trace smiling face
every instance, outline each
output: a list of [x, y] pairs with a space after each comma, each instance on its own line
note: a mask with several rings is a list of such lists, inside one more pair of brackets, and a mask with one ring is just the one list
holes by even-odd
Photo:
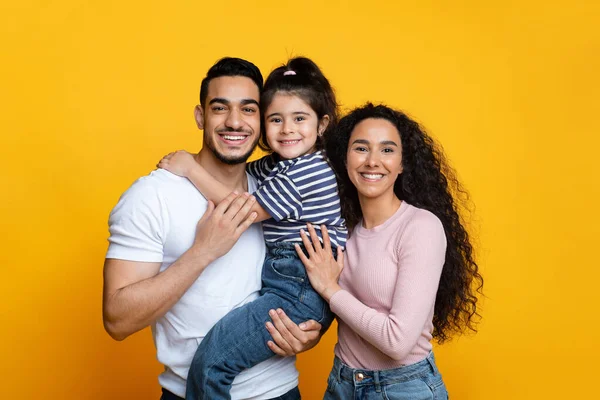
[[358, 191], [359, 199], [363, 200], [390, 197], [391, 200], [394, 196], [394, 184], [402, 170], [402, 150], [399, 132], [392, 123], [384, 119], [368, 118], [356, 125], [350, 136], [346, 160], [347, 171], [350, 179]]
[[300, 97], [296, 95], [285, 93], [276, 93], [271, 102], [265, 111], [265, 125], [266, 137], [268, 144], [273, 151], [278, 154], [284, 159], [292, 159], [315, 151], [315, 145], [318, 135], [324, 131], [329, 121], [329, 117], [325, 116], [319, 121], [318, 117], [314, 110]]
[[204, 110], [200, 105], [195, 108], [195, 115], [198, 127], [204, 130], [204, 144], [220, 162], [231, 165], [245, 162], [254, 149], [259, 138], [260, 128], [259, 97], [259, 90], [257, 86], [250, 78], [239, 76], [225, 76], [212, 79], [209, 83]]

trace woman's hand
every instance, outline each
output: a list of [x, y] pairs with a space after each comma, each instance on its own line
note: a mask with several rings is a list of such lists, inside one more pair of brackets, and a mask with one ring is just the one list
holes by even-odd
[[266, 327], [274, 340], [267, 342], [268, 347], [276, 354], [282, 356], [291, 356], [310, 349], [316, 345], [320, 340], [321, 336], [321, 324], [314, 320], [306, 321], [297, 325], [280, 309], [269, 311], [272, 322], [267, 322]]
[[332, 252], [329, 235], [325, 225], [321, 225], [321, 229], [323, 241], [322, 246], [314, 228], [311, 224], [307, 224], [308, 230], [311, 238], [310, 241], [303, 229], [301, 232], [301, 237], [309, 257], [304, 254], [298, 244], [295, 245], [297, 254], [305, 267], [311, 284], [316, 291], [329, 303], [331, 296], [342, 288], [338, 284], [338, 280], [343, 268], [343, 253], [340, 247], [337, 248], [337, 260], [333, 257]]
[[189, 177], [191, 170], [197, 165], [193, 155], [184, 150], [180, 150], [168, 154], [161, 159], [157, 165], [158, 168], [162, 168], [167, 170], [172, 173], [184, 177]]

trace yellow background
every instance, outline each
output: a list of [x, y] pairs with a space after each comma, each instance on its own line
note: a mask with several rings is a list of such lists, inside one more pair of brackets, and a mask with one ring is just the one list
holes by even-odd
[[[1, 398], [29, 399], [159, 399], [157, 375], [160, 371], [148, 329], [122, 342], [112, 341], [101, 326], [102, 265], [107, 243], [107, 215], [119, 196], [136, 178], [149, 172], [162, 155], [179, 147], [197, 151], [201, 145], [201, 132], [196, 129], [192, 114], [201, 78], [216, 59], [229, 54], [254, 60], [265, 75], [292, 54], [312, 57], [331, 79], [345, 110], [369, 100], [386, 102], [417, 117], [442, 144], [477, 206], [473, 227], [487, 296], [480, 308], [484, 317], [479, 333], [436, 348], [438, 363], [453, 399], [465, 400], [590, 398], [596, 392], [599, 327], [597, 305], [600, 180], [597, 167], [599, 136], [600, 7], [596, 1], [422, 1], [418, 2], [308, 1], [77, 1], [5, 0], [0, 7], [2, 196], [0, 307]], [[317, 348], [299, 357], [302, 391], [306, 399], [320, 398], [331, 363], [335, 333], [332, 329]]]

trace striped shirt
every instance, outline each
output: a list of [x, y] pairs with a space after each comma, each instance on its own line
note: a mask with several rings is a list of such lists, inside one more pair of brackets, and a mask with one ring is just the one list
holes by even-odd
[[[279, 157], [275, 154], [269, 155], [247, 164], [247, 172], [258, 180], [259, 186], [254, 195], [261, 206], [273, 217], [263, 222], [264, 237], [267, 242], [301, 242], [300, 229], [306, 230], [307, 221], [316, 226], [326, 225], [333, 246], [345, 246], [347, 231], [344, 220], [341, 215], [340, 202], [335, 174], [325, 159], [321, 150], [289, 160], [278, 161]], [[321, 229], [316, 230], [321, 239]]]

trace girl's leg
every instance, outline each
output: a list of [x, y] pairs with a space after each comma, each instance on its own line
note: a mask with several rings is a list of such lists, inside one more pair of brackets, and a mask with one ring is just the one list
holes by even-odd
[[270, 358], [275, 355], [268, 347], [266, 343], [272, 339], [265, 326], [266, 322], [271, 320], [268, 313], [271, 309], [282, 308], [295, 323], [317, 318], [311, 311], [301, 303], [270, 292], [243, 306], [233, 310], [218, 322], [208, 333], [201, 343], [193, 358], [187, 380], [186, 399], [191, 400], [199, 400], [230, 399], [229, 391], [234, 378], [242, 371]]

